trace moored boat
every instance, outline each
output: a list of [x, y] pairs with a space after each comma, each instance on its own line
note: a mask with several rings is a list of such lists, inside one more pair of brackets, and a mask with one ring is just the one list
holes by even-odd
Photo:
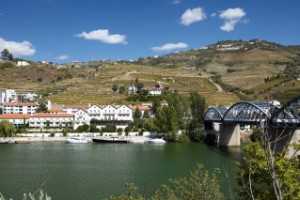
[[68, 138], [67, 141], [67, 143], [76, 144], [82, 144], [89, 143], [89, 140], [85, 138], [81, 138], [73, 137], [72, 138]]
[[152, 144], [164, 144], [167, 142], [163, 139], [159, 138], [154, 138], [156, 139], [150, 139], [148, 142]]
[[128, 139], [119, 137], [103, 137], [99, 138], [93, 138], [92, 141], [96, 143], [118, 143], [120, 144], [125, 143], [129, 143]]

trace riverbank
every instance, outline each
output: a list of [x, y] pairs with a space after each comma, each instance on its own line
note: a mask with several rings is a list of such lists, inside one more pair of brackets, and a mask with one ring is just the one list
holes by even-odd
[[32, 135], [32, 134], [28, 135], [26, 134], [22, 135], [22, 134], [15, 137], [11, 137], [7, 138], [0, 137], [0, 144], [14, 144], [35, 143], [44, 142], [48, 143], [59, 142], [65, 143], [68, 142], [68, 139], [73, 138], [82, 138], [87, 140], [91, 143], [93, 138], [99, 138], [97, 139], [107, 140], [111, 138], [120, 138], [124, 140], [128, 141], [128, 143], [145, 143], [149, 142], [151, 138], [150, 137], [142, 136], [122, 136], [118, 137], [102, 136], [96, 133], [90, 133], [80, 134], [78, 133], [68, 134], [68, 136], [64, 136], [61, 134], [54, 135], [48, 134], [43, 134], [45, 133], [41, 134], [36, 134]]

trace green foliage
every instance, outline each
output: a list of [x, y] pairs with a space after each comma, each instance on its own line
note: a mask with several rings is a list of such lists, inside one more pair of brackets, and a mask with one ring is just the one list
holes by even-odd
[[135, 186], [131, 184], [126, 185], [127, 191], [123, 195], [110, 197], [109, 200], [223, 200], [224, 197], [220, 190], [220, 186], [219, 181], [217, 177], [218, 176], [217, 172], [212, 173], [211, 175], [203, 168], [199, 166], [197, 169], [190, 173], [190, 175], [185, 177], [172, 180], [166, 185], [162, 185], [153, 195], [149, 197], [145, 197], [145, 195], [140, 194]]
[[118, 127], [117, 132], [119, 136], [122, 135], [123, 131], [123, 129], [121, 128], [119, 128]]
[[85, 124], [83, 125], [82, 125], [78, 127], [77, 126], [76, 132], [82, 133], [83, 132], [88, 132], [89, 130], [89, 125]]
[[152, 102], [152, 108], [153, 114], [157, 114], [160, 108], [161, 104], [160, 99], [158, 98], [154, 98]]
[[126, 90], [125, 86], [120, 86], [119, 88], [119, 92], [120, 94], [124, 94], [126, 91]]
[[92, 133], [100, 132], [100, 131], [96, 126], [95, 124], [91, 124], [89, 128], [89, 132], [94, 132]]
[[116, 84], [113, 84], [112, 86], [112, 90], [113, 92], [117, 92], [119, 88], [120, 87]]
[[16, 128], [13, 126], [15, 125], [13, 125], [7, 121], [1, 121], [0, 124], [0, 137], [12, 137], [14, 136], [16, 132]]
[[[276, 199], [273, 188], [272, 184], [272, 180], [269, 168], [267, 162], [267, 158], [265, 153], [260, 143], [256, 142], [245, 145], [243, 149], [243, 155], [244, 157], [240, 169], [239, 190], [241, 200], [242, 199], [251, 199], [250, 186], [250, 179], [251, 181], [253, 197], [257, 200]], [[300, 172], [299, 168], [300, 166], [300, 162], [299, 158], [293, 158], [288, 160], [281, 155], [276, 155], [275, 159], [275, 165], [278, 176], [280, 182], [284, 200], [300, 200]]]
[[117, 130], [116, 126], [113, 124], [108, 124], [104, 127], [106, 128], [102, 128], [101, 131], [104, 132], [116, 132]]
[[48, 111], [47, 105], [45, 101], [41, 101], [43, 102], [40, 102], [36, 112], [41, 113], [49, 112]]
[[8, 49], [4, 49], [1, 53], [1, 58], [4, 60], [13, 61], [13, 56], [9, 51]]
[[203, 127], [203, 117], [206, 107], [206, 103], [205, 98], [198, 94], [198, 93], [195, 92], [190, 95], [190, 99], [191, 103], [190, 105], [191, 109], [191, 121], [189, 125], [188, 132], [190, 139], [194, 141], [198, 141], [202, 139], [201, 138]]

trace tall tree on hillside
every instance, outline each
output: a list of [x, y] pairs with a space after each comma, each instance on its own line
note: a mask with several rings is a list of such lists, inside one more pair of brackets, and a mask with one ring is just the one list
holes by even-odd
[[112, 90], [114, 93], [118, 91], [119, 88], [118, 85], [114, 84], [112, 86]]
[[8, 49], [4, 49], [1, 53], [1, 58], [4, 60], [12, 61], [13, 60], [13, 56], [9, 51]]
[[43, 113], [48, 112], [48, 108], [45, 102], [40, 102], [36, 112], [41, 113]]
[[189, 135], [192, 140], [199, 140], [199, 138], [201, 135], [201, 129], [203, 125], [203, 116], [205, 111], [206, 105], [205, 98], [200, 95], [196, 92], [192, 92], [190, 96], [191, 108], [191, 116], [192, 118], [189, 127]]

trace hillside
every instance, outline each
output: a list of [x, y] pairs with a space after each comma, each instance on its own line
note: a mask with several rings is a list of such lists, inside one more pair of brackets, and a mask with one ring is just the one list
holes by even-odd
[[48, 96], [54, 103], [73, 105], [96, 103], [100, 104], [117, 103], [129, 103], [126, 94], [112, 93], [112, 85], [116, 84], [126, 88], [136, 79], [143, 83], [146, 88], [152, 88], [158, 81], [171, 89], [187, 95], [192, 91], [196, 91], [205, 96], [209, 104], [230, 104], [240, 99], [255, 99], [276, 98], [280, 100], [284, 100], [296, 95], [300, 94], [300, 83], [297, 79], [300, 73], [300, 46], [287, 46], [260, 40], [251, 41], [222, 41], [204, 48], [196, 49], [155, 58], [151, 57], [143, 58], [135, 62], [124, 61], [114, 62], [95, 61], [84, 63], [70, 63], [64, 65], [33, 63], [29, 66], [19, 67], [12, 63], [0, 63], [0, 88], [15, 88], [21, 90], [32, 90]]
[[63, 68], [58, 68], [52, 65], [32, 64], [34, 65], [23, 67], [17, 67], [11, 64], [0, 64], [0, 88], [15, 88], [19, 90], [32, 90], [44, 95], [48, 95], [53, 102], [61, 104], [74, 105], [79, 105], [93, 103], [103, 104], [114, 103], [128, 103], [126, 94], [112, 93], [112, 85], [116, 84], [120, 86], [125, 86], [126, 88], [137, 79], [144, 84], [146, 88], [153, 88], [156, 82], [160, 81], [164, 86], [168, 86], [172, 90], [177, 90], [179, 93], [188, 95], [191, 91], [197, 91], [207, 97], [210, 104], [232, 103], [238, 99], [235, 94], [223, 92], [216, 93], [217, 89], [206, 77], [199, 76], [197, 72], [183, 69], [166, 68], [162, 69], [155, 67], [124, 63], [105, 63], [99, 62], [98, 65], [86, 66], [82, 67], [68, 65]]
[[262, 40], [251, 40], [249, 41], [222, 41], [204, 48], [191, 50], [187, 51], [155, 58], [145, 58], [138, 60], [138, 64], [152, 65], [150, 66], [162, 67], [166, 66], [175, 68], [179, 68], [183, 67], [187, 69], [196, 70], [214, 77], [214, 79], [228, 91], [234, 91], [241, 98], [249, 99], [266, 98], [279, 98], [281, 101], [286, 99], [299, 93], [300, 83], [297, 79], [300, 73], [300, 46], [286, 46]]

